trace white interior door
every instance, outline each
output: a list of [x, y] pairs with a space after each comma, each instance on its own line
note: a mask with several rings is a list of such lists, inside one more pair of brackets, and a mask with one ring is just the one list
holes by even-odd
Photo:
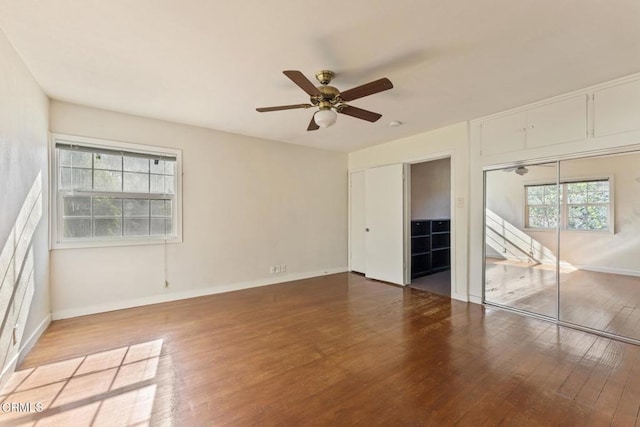
[[350, 222], [349, 226], [350, 238], [350, 255], [349, 266], [351, 271], [362, 273], [366, 273], [365, 238], [365, 230], [366, 226], [365, 221], [365, 171], [358, 171], [350, 174]]
[[366, 233], [365, 241], [366, 277], [402, 285], [404, 284], [404, 199], [403, 164], [388, 165], [365, 170], [365, 209]]

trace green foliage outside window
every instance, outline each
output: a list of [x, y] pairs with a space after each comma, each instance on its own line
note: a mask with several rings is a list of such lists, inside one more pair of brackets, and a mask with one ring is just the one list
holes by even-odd
[[561, 228], [571, 230], [607, 230], [610, 226], [609, 212], [610, 194], [610, 185], [608, 180], [600, 180], [596, 181], [570, 182], [558, 184], [531, 185], [525, 187], [527, 206], [527, 227], [549, 229], [558, 227], [558, 219], [561, 219]]

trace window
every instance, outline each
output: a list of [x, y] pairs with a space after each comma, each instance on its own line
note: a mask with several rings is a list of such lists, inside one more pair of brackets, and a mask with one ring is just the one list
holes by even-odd
[[527, 227], [534, 228], [556, 228], [558, 217], [558, 186], [554, 184], [546, 185], [526, 186], [526, 198], [528, 205], [527, 209], [528, 217]]
[[55, 175], [52, 179], [55, 196], [53, 214], [55, 218], [53, 246], [62, 247], [144, 243], [178, 239], [180, 234], [179, 213], [179, 175], [179, 151], [129, 144], [55, 135], [54, 140], [54, 151]]
[[[570, 181], [559, 184], [525, 185], [525, 226], [529, 228], [552, 229], [558, 226], [558, 217], [560, 221], [559, 228], [567, 230], [604, 231], [613, 230], [611, 210], [611, 188], [609, 179], [595, 179], [593, 180]], [[560, 207], [560, 215], [558, 215], [558, 203]]]

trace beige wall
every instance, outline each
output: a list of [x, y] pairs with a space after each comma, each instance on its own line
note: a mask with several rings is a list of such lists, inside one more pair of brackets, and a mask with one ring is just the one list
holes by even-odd
[[451, 212], [451, 163], [449, 158], [419, 163], [411, 165], [411, 219], [427, 219], [450, 218]]
[[456, 202], [451, 214], [452, 222], [452, 297], [464, 301], [468, 301], [468, 276], [467, 272], [468, 256], [468, 214], [467, 203], [469, 195], [469, 182], [468, 178], [469, 164], [469, 144], [467, 123], [460, 123], [432, 131], [353, 152], [349, 154], [349, 170], [354, 171], [388, 164], [405, 163], [415, 163], [426, 160], [434, 160], [446, 157], [451, 157], [452, 182], [451, 182], [452, 194]]
[[[345, 270], [347, 265], [347, 154], [315, 149], [138, 117], [54, 101], [50, 107], [50, 128], [52, 132], [182, 149], [183, 156], [183, 243], [169, 244], [166, 249], [166, 266], [169, 288], [164, 290], [165, 249], [162, 245], [53, 250], [51, 257], [52, 309], [56, 318], [229, 290]], [[274, 264], [287, 264], [287, 273], [271, 274], [268, 267]]]
[[[0, 31], [0, 57], [2, 61], [0, 76], [0, 207], [2, 211], [0, 221], [0, 315], [7, 315], [0, 338], [0, 361], [7, 374], [11, 372], [20, 347], [29, 347], [46, 326], [50, 318], [49, 283], [48, 227], [46, 216], [47, 196], [47, 144], [48, 100], [4, 35]], [[19, 342], [14, 346], [10, 336], [16, 323]]]

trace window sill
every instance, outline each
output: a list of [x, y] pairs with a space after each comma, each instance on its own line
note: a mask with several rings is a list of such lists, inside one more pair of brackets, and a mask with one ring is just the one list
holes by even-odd
[[182, 237], [173, 237], [169, 239], [153, 238], [146, 238], [136, 238], [112, 240], [79, 241], [69, 241], [52, 243], [50, 250], [78, 249], [93, 248], [120, 247], [153, 245], [158, 245], [182, 243]]
[[[566, 229], [559, 229], [560, 232], [578, 233], [595, 234], [614, 234], [613, 230], [608, 229], [602, 230], [588, 230]], [[555, 233], [557, 229], [553, 228], [533, 228], [525, 227], [523, 231], [530, 232], [551, 232]]]

